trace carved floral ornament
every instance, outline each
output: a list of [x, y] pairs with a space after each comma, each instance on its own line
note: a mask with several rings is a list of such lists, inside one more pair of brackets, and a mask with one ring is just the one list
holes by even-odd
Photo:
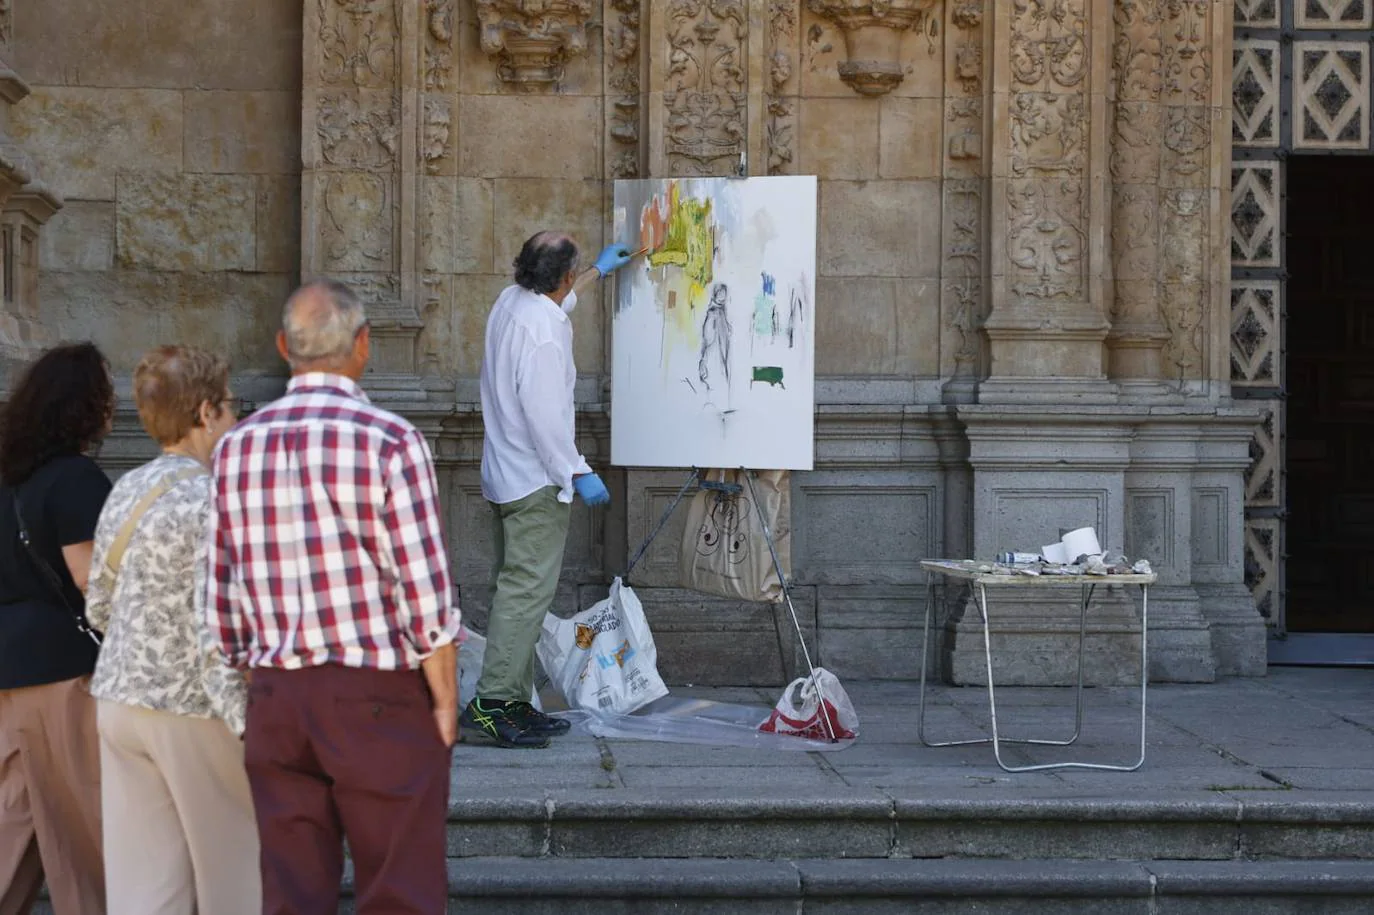
[[901, 83], [905, 75], [905, 65], [901, 58], [902, 41], [907, 30], [926, 25], [937, 0], [808, 0], [807, 9], [837, 25], [845, 36], [847, 59], [839, 64], [839, 74], [842, 80], [857, 92], [867, 96], [883, 96]]
[[480, 27], [480, 45], [485, 54], [496, 59], [498, 76], [504, 81], [530, 87], [546, 86], [560, 82], [568, 59], [587, 52], [586, 26], [593, 13], [592, 0], [474, 0]]

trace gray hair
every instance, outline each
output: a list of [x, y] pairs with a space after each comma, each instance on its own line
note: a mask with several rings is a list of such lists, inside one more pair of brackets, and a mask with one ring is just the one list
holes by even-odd
[[354, 291], [344, 283], [331, 279], [320, 279], [305, 284], [288, 298], [283, 310], [282, 325], [291, 365], [333, 361], [347, 358], [351, 352], [356, 338], [366, 321], [363, 304]]

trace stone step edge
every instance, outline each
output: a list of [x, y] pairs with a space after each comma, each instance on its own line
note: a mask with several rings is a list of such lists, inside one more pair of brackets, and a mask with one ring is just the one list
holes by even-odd
[[1224, 824], [1260, 823], [1322, 825], [1374, 825], [1374, 792], [1365, 800], [1215, 798], [1202, 800], [1094, 798], [1035, 799], [908, 799], [873, 793], [808, 797], [665, 796], [659, 793], [621, 791], [588, 798], [588, 792], [548, 793], [541, 797], [461, 797], [450, 801], [449, 822], [555, 823], [559, 821], [616, 820], [828, 820], [937, 821], [960, 820], [1195, 823]]
[[[448, 861], [449, 894], [457, 898], [489, 898], [648, 899], [652, 898], [775, 899], [820, 898], [996, 898], [1327, 897], [1374, 898], [1374, 862], [1338, 861], [1199, 862], [1177, 861], [954, 860], [712, 859], [582, 859], [471, 858]], [[343, 894], [350, 898], [353, 890], [351, 870], [345, 874]]]

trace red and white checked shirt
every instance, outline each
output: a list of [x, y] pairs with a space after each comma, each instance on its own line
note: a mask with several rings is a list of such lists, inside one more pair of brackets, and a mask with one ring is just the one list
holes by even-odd
[[284, 396], [255, 413], [226, 435], [215, 453], [206, 601], [207, 620], [231, 666], [294, 669], [328, 664], [388, 670], [413, 669], [434, 650], [459, 638], [460, 613], [452, 594], [432, 457], [423, 436], [407, 421], [372, 405], [358, 384], [337, 374], [313, 373], [293, 377]]

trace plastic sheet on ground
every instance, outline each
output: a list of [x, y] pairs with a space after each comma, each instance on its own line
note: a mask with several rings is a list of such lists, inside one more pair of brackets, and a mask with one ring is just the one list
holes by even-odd
[[678, 698], [669, 694], [628, 715], [610, 715], [582, 709], [574, 709], [557, 713], [572, 722], [574, 732], [602, 738], [635, 739], [689, 744], [800, 751], [841, 751], [857, 743], [854, 739], [835, 742], [760, 731], [759, 727], [769, 718], [772, 708], [733, 704], [702, 699]]

